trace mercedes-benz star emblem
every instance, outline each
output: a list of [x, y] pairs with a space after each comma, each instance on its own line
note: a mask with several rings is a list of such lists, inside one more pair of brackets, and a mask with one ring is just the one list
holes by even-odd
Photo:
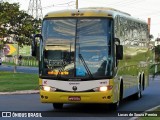
[[78, 89], [76, 88], [78, 87], [74, 86], [71, 88], [75, 91]]

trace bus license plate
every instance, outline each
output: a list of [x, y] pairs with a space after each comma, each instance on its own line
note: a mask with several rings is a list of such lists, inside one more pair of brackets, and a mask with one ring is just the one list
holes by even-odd
[[81, 97], [79, 96], [69, 96], [68, 99], [70, 101], [81, 101]]

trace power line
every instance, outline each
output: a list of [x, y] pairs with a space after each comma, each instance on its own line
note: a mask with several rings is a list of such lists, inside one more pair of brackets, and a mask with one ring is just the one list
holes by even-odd
[[[143, 2], [144, 0], [143, 1], [139, 0], [124, 0], [126, 1], [122, 0], [121, 0], [117, 2], [117, 0], [113, 0], [110, 2], [111, 1], [107, 2], [108, 1], [104, 2], [100, 2], [101, 4], [109, 6], [123, 6], [137, 4], [139, 2]], [[90, 1], [84, 1], [87, 2], [89, 4], [90, 4], [94, 1], [88, 2]], [[98, 0], [97, 1], [98, 3]]]
[[[143, 7], [144, 1], [144, 0], [143, 1], [139, 0], [131, 0], [126, 2], [126, 0], [124, 3], [124, 0], [122, 1], [117, 2], [109, 4], [106, 5], [111, 5], [112, 7], [112, 5], [120, 7], [125, 6], [129, 7], [127, 6], [133, 6], [134, 4], [134, 7], [130, 7], [129, 9], [133, 11], [133, 10], [137, 10], [137, 8], [140, 9], [139, 11], [145, 10], [144, 11], [146, 12], [142, 14], [137, 14], [140, 16], [144, 16], [142, 17], [148, 16], [152, 16], [159, 15], [160, 13], [159, 9], [150, 9], [150, 7], [147, 7], [147, 9], [144, 5]], [[153, 11], [155, 12], [151, 12], [147, 13], [146, 11]]]
[[133, 0], [127, 1], [127, 2], [123, 0], [123, 2], [118, 2], [113, 5], [118, 6], [126, 6], [138, 4], [142, 2], [144, 2], [144, 0], [143, 1], [141, 0]]
[[51, 7], [68, 7], [75, 6], [75, 1], [71, 1], [66, 3], [55, 4], [48, 6], [42, 7], [42, 9], [47, 9]]

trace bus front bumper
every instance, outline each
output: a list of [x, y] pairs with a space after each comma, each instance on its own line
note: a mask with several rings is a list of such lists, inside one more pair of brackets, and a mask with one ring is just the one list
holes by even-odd
[[117, 101], [115, 100], [114, 99], [114, 98], [112, 90], [103, 92], [49, 92], [42, 90], [40, 90], [40, 99], [42, 103], [114, 103]]

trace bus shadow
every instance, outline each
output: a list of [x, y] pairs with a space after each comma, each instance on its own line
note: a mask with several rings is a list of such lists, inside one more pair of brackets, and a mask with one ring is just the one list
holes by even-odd
[[67, 117], [115, 117], [113, 116], [117, 117], [118, 113], [121, 112], [128, 112], [125, 110], [128, 105], [129, 105], [129, 106], [137, 101], [138, 100], [133, 99], [133, 96], [129, 96], [131, 97], [128, 97], [124, 99], [120, 102], [120, 106], [119, 106], [118, 110], [112, 110], [108, 104], [64, 104], [63, 108], [61, 109], [56, 109], [52, 108], [54, 109], [46, 112], [50, 112], [49, 113], [55, 114], [55, 116], [60, 117], [64, 116]]
[[110, 109], [109, 105], [105, 104], [64, 104], [64, 105], [63, 109], [53, 109], [53, 111], [47, 111], [53, 113], [57, 116], [62, 116], [62, 112], [63, 114], [63, 116], [70, 117], [110, 117], [117, 116], [117, 111], [114, 111]]

